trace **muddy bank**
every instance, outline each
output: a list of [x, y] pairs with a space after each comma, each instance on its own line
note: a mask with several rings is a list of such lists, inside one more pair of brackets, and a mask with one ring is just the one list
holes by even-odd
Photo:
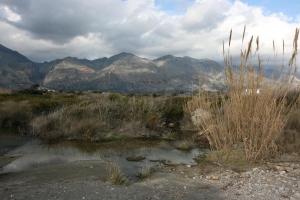
[[10, 163], [19, 158], [19, 156], [12, 157], [8, 156], [0, 156], [0, 171], [3, 167], [4, 166]]

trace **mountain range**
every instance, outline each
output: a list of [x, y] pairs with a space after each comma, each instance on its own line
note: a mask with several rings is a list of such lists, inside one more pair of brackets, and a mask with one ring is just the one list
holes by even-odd
[[189, 92], [200, 88], [204, 90], [213, 90], [223, 87], [223, 68], [218, 62], [207, 59], [196, 59], [189, 57], [176, 57], [171, 55], [167, 55], [153, 60], [142, 58], [130, 53], [121, 53], [108, 58], [105, 57], [93, 60], [81, 59], [73, 57], [68, 57], [61, 59], [57, 59], [50, 62], [39, 63], [31, 61], [23, 55], [6, 47], [0, 45], [0, 88], [6, 89], [17, 90], [27, 88], [31, 85], [36, 83], [43, 87], [51, 89], [68, 91], [72, 90], [77, 91], [95, 90], [108, 91], [112, 91], [124, 93], [130, 93], [143, 92], [141, 93], [177, 92], [181, 91], [185, 92]]

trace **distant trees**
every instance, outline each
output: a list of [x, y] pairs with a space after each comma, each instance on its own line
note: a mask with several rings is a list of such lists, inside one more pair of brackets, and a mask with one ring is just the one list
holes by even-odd
[[29, 86], [29, 88], [17, 91], [18, 93], [27, 94], [40, 94], [40, 95], [46, 92], [43, 90], [39, 90], [40, 85], [38, 84], [33, 84]]

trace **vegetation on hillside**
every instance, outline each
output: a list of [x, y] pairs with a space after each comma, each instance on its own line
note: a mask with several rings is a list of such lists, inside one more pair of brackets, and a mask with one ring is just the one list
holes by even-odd
[[[114, 93], [81, 93], [77, 94], [73, 93], [45, 93], [41, 94], [21, 91], [10, 94], [0, 94], [0, 126], [20, 127], [21, 131], [39, 136], [41, 138], [52, 140], [57, 139], [77, 140], [79, 139], [95, 141], [105, 141], [129, 137], [161, 138], [165, 131], [180, 131], [180, 121], [183, 116], [183, 107], [188, 99], [184, 97], [155, 96], [143, 95], [125, 95]], [[168, 126], [172, 123], [172, 127]]]

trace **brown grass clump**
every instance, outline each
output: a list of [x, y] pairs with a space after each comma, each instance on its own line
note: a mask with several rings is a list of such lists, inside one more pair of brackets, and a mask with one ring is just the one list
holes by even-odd
[[145, 179], [150, 177], [154, 172], [155, 171], [153, 167], [147, 166], [143, 166], [139, 172], [138, 171], [137, 177], [141, 179]]
[[6, 101], [0, 102], [0, 126], [10, 126], [8, 127], [17, 126], [22, 126], [26, 124], [30, 121], [32, 114], [30, 110], [30, 106], [28, 105], [28, 101], [14, 102], [16, 101], [7, 100], [9, 101]]
[[115, 163], [110, 163], [107, 167], [108, 173], [108, 177], [112, 184], [117, 185], [129, 185], [130, 183], [129, 179], [123, 174], [118, 164], [114, 162]]
[[193, 142], [186, 140], [183, 141], [177, 145], [179, 146], [175, 147], [180, 150], [187, 150], [185, 151], [193, 149], [195, 147], [193, 143]]
[[0, 88], [0, 94], [10, 94], [11, 92], [12, 91]]
[[[195, 107], [209, 112], [210, 114], [205, 117], [199, 118], [199, 126], [209, 141], [211, 148], [217, 150], [232, 149], [237, 144], [242, 143], [245, 151], [245, 156], [248, 161], [253, 161], [267, 159], [276, 155], [280, 148], [277, 142], [284, 132], [284, 128], [295, 105], [298, 100], [298, 97], [288, 104], [286, 98], [290, 91], [295, 89], [293, 83], [294, 79], [292, 75], [295, 75], [297, 71], [296, 59], [297, 49], [297, 39], [300, 31], [296, 28], [293, 53], [286, 69], [284, 71], [284, 64], [281, 68], [279, 78], [275, 76], [277, 70], [274, 70], [274, 76], [270, 79], [266, 79], [261, 64], [261, 59], [258, 53], [259, 49], [259, 41], [258, 36], [256, 42], [256, 50], [254, 54], [252, 49], [253, 35], [251, 38], [246, 49], [241, 51], [239, 65], [237, 71], [234, 67], [230, 53], [230, 39], [227, 53], [223, 43], [223, 52], [225, 68], [224, 72], [225, 76], [225, 83], [227, 87], [227, 93], [223, 94], [217, 93], [213, 95], [203, 94], [189, 102], [187, 106], [191, 113]], [[256, 68], [253, 59], [257, 55], [257, 66]]]
[[31, 123], [35, 128], [36, 133], [42, 138], [49, 139], [84, 139], [94, 141], [105, 141], [128, 137], [159, 137], [163, 131], [169, 129], [168, 124], [173, 121], [175, 130], [179, 126], [179, 122], [183, 115], [182, 107], [185, 101], [183, 98], [167, 97], [151, 98], [153, 97], [136, 97], [138, 96], [128, 97], [123, 95], [111, 93], [107, 95], [103, 94], [99, 95], [97, 99], [84, 99], [77, 103], [66, 105], [46, 115], [40, 115], [34, 118]]

